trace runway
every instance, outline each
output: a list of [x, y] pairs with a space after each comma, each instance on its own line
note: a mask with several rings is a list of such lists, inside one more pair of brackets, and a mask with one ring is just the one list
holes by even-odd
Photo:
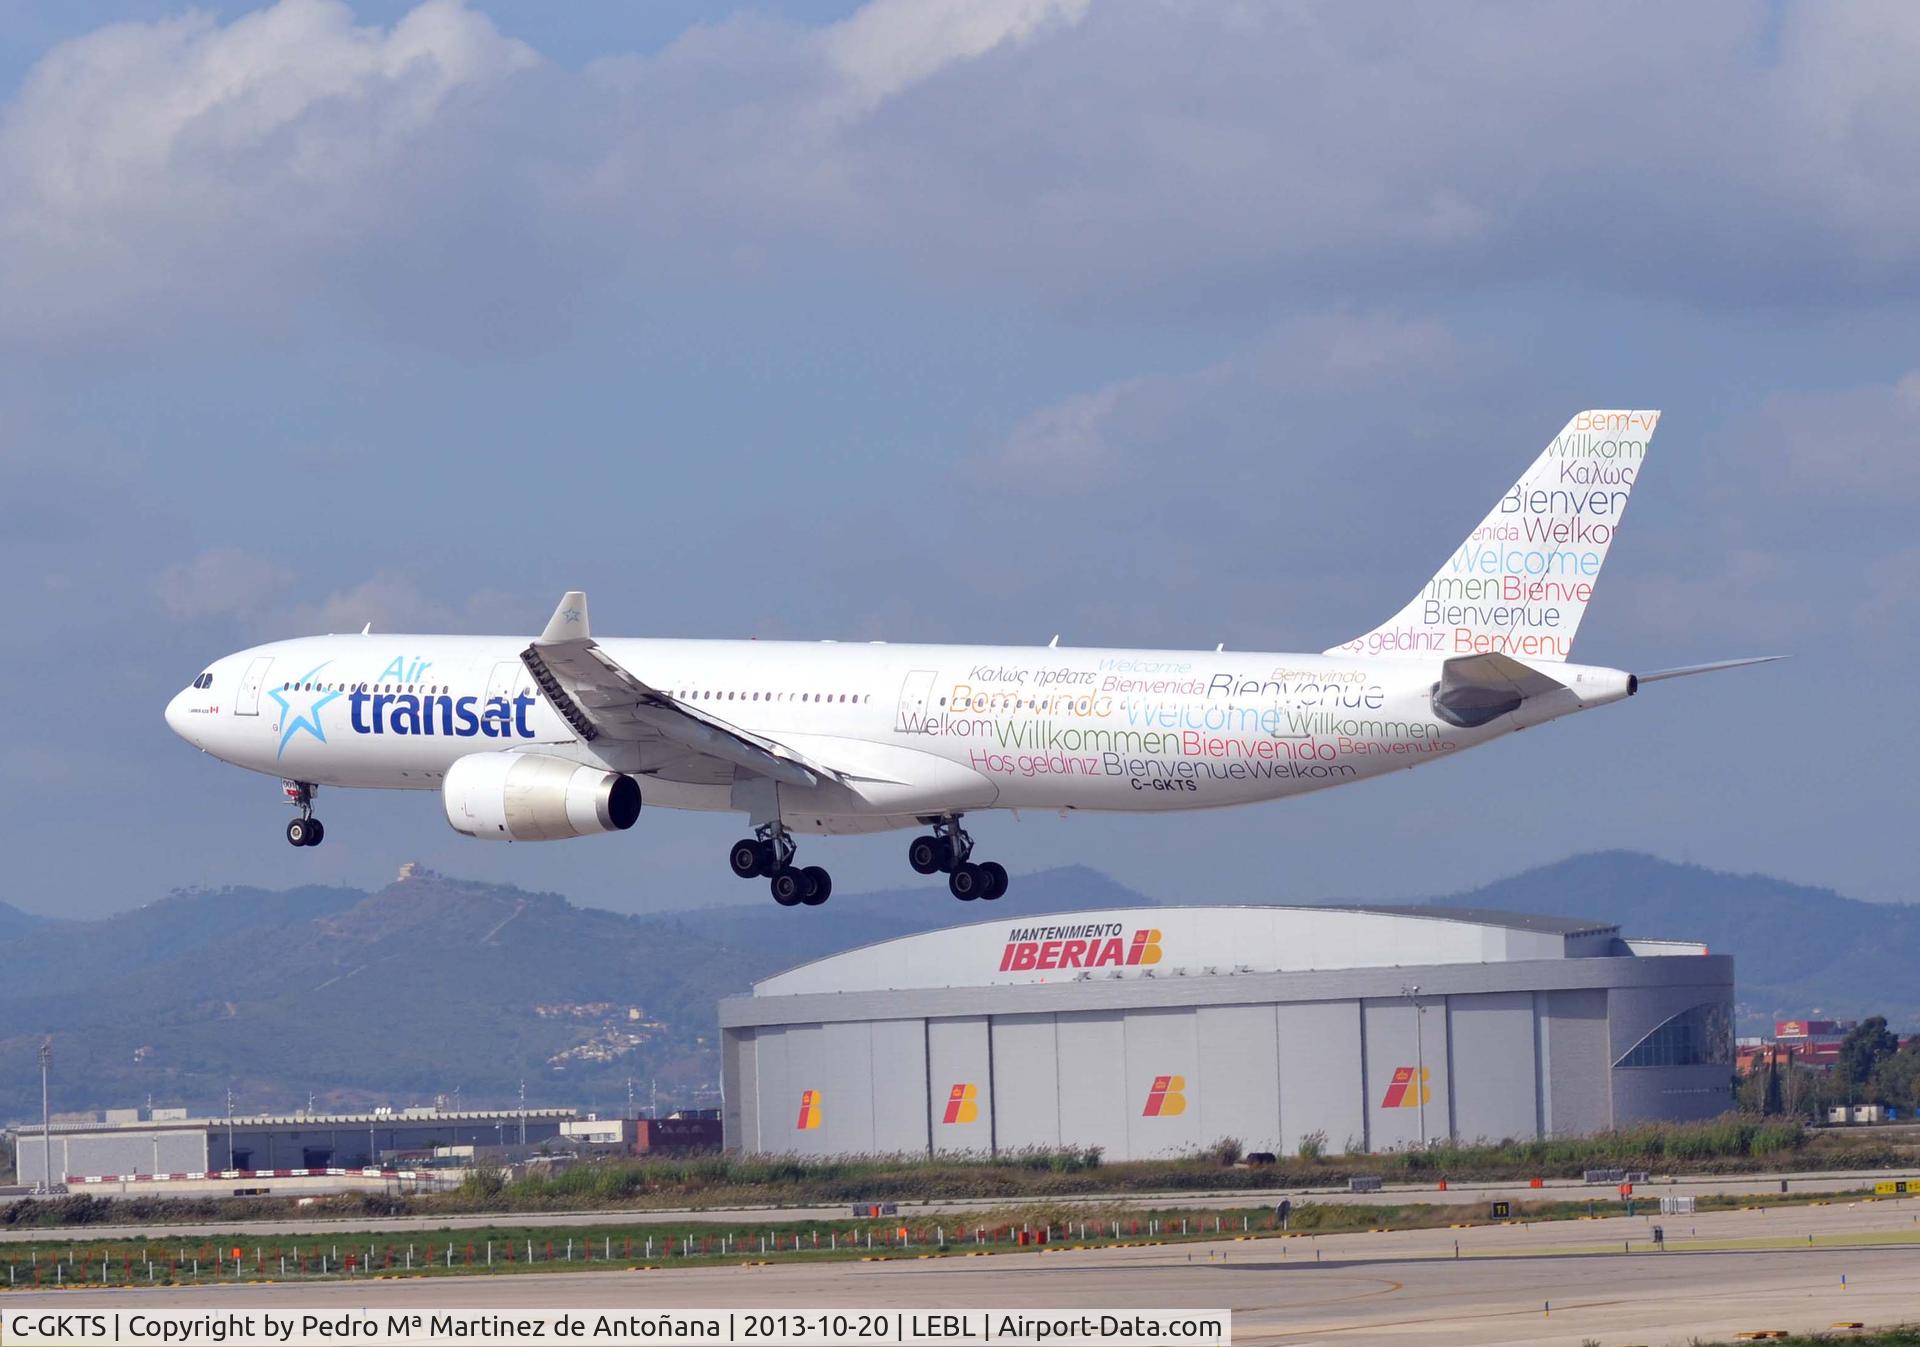
[[[250, 1236], [316, 1236], [347, 1229], [387, 1231], [473, 1229], [502, 1224], [520, 1227], [671, 1224], [684, 1223], [757, 1225], [843, 1219], [851, 1213], [849, 1205], [700, 1207], [574, 1211], [435, 1214], [385, 1218], [353, 1215], [249, 1221], [193, 1221], [44, 1228], [22, 1226], [0, 1230], [0, 1244], [51, 1239], [189, 1238], [228, 1233]], [[1490, 1202], [1611, 1200], [1617, 1196], [1616, 1187], [1553, 1179], [1537, 1190], [1523, 1182], [1453, 1183], [1444, 1192], [1434, 1184], [1393, 1186], [1375, 1193], [1350, 1193], [1338, 1188], [1277, 1187], [1257, 1190], [1033, 1196], [901, 1204], [901, 1213], [917, 1216], [955, 1216], [1033, 1204], [1060, 1206], [1083, 1204], [1202, 1210], [1257, 1207], [1288, 1199], [1352, 1205], [1435, 1204], [1485, 1207]], [[1653, 1202], [1663, 1195], [1778, 1195], [1783, 1182], [1795, 1194], [1859, 1191], [1885, 1180], [1920, 1178], [1910, 1169], [1672, 1177], [1637, 1186], [1636, 1195]]]
[[[212, 1287], [159, 1291], [11, 1293], [0, 1303], [229, 1308], [325, 1306], [504, 1308], [1088, 1307], [1230, 1308], [1236, 1344], [1443, 1344], [1684, 1344], [1694, 1337], [1718, 1341], [1752, 1329], [1824, 1330], [1836, 1321], [1895, 1322], [1920, 1315], [1920, 1201], [1902, 1199], [1790, 1209], [1364, 1234], [917, 1260]], [[1653, 1224], [1665, 1226], [1670, 1248], [1656, 1252], [1648, 1242]]]

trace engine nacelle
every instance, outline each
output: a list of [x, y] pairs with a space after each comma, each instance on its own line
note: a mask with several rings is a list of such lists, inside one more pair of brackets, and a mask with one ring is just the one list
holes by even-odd
[[443, 801], [448, 821], [457, 832], [480, 839], [513, 841], [561, 839], [629, 829], [641, 812], [641, 791], [633, 777], [543, 754], [516, 752], [475, 753], [458, 759], [449, 767], [442, 786]]

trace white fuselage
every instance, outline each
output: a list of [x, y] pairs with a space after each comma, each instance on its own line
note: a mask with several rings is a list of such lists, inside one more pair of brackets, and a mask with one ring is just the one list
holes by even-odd
[[[1623, 671], [1559, 663], [1547, 666], [1565, 687], [1483, 725], [1464, 729], [1436, 715], [1431, 698], [1442, 660], [1414, 657], [603, 638], [600, 647], [656, 690], [713, 720], [833, 766], [840, 780], [780, 789], [780, 812], [788, 827], [805, 832], [869, 832], [984, 808], [1153, 811], [1222, 807], [1299, 794], [1437, 760], [1495, 736], [1626, 696], [1631, 682]], [[294, 781], [341, 787], [437, 789], [454, 761], [473, 753], [527, 750], [637, 776], [647, 805], [706, 810], [741, 809], [735, 782], [679, 771], [625, 740], [581, 738], [538, 689], [520, 659], [526, 637], [359, 635], [304, 638], [264, 645], [223, 658], [168, 706], [167, 721], [194, 745], [230, 763]]]

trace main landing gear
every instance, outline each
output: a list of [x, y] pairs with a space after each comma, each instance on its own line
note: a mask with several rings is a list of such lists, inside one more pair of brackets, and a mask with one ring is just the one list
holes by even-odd
[[910, 866], [922, 876], [942, 872], [948, 873], [950, 894], [961, 901], [994, 900], [1004, 895], [1009, 885], [1008, 872], [997, 862], [972, 863], [970, 858], [974, 843], [971, 837], [960, 825], [960, 815], [949, 815], [932, 821], [932, 833], [917, 838], [909, 845], [908, 856]]
[[827, 901], [833, 891], [830, 873], [820, 866], [797, 867], [793, 864], [796, 848], [790, 833], [783, 825], [777, 823], [756, 828], [756, 836], [736, 842], [730, 850], [729, 865], [739, 878], [768, 878], [775, 902], [786, 907], [800, 905], [817, 906]]
[[300, 817], [289, 822], [285, 830], [288, 842], [295, 847], [310, 847], [319, 845], [324, 837], [324, 825], [312, 814], [312, 798], [317, 787], [311, 783], [284, 781], [283, 787], [288, 800], [300, 809]]

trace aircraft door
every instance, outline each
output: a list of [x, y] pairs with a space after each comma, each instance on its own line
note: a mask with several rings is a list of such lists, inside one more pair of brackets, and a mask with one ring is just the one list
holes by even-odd
[[938, 675], [936, 670], [911, 671], [903, 681], [897, 709], [895, 730], [899, 733], [913, 733], [925, 726], [930, 713], [933, 687]]
[[[524, 666], [517, 660], [504, 660], [496, 663], [493, 667], [486, 690], [486, 700], [489, 704], [494, 698], [511, 699], [515, 692], [516, 684], [522, 680], [521, 676], [526, 672]], [[531, 682], [529, 675], [524, 681]]]
[[269, 655], [253, 659], [243, 676], [233, 710], [234, 715], [253, 716], [259, 714], [259, 703], [269, 670], [273, 660]]

